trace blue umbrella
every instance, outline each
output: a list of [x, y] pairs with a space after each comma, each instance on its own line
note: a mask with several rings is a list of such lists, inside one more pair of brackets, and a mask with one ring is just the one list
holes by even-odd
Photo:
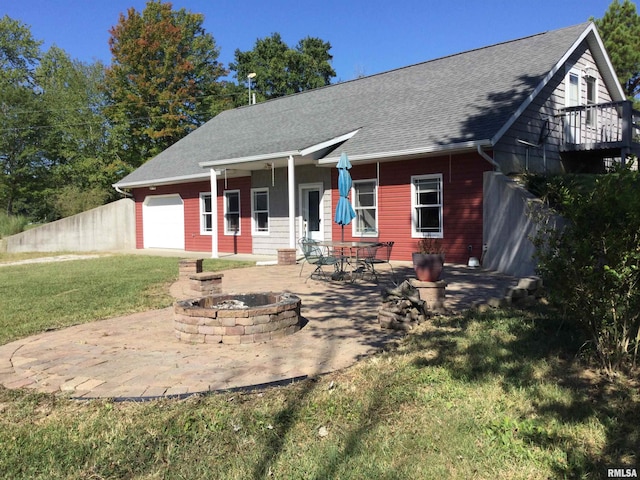
[[334, 219], [336, 223], [342, 226], [342, 241], [344, 241], [344, 226], [350, 223], [353, 218], [355, 218], [356, 214], [352, 207], [348, 197], [352, 184], [352, 180], [348, 171], [351, 167], [351, 165], [346, 154], [347, 153], [342, 153], [339, 161], [337, 165], [338, 171], [338, 187], [340, 196], [336, 208]]

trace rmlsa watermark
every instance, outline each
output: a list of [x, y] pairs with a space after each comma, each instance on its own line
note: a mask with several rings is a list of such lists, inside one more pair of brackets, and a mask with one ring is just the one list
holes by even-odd
[[638, 478], [638, 468], [607, 468], [607, 478]]

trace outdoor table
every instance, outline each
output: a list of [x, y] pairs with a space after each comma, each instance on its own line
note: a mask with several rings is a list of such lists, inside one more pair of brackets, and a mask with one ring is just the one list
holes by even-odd
[[[339, 270], [337, 274], [338, 279], [344, 279], [347, 274], [351, 274], [352, 280], [354, 271], [358, 268], [358, 263], [365, 258], [362, 252], [380, 245], [380, 242], [374, 241], [320, 241], [317, 245], [330, 249], [331, 255], [340, 259]], [[345, 263], [351, 267], [351, 272], [345, 270]]]

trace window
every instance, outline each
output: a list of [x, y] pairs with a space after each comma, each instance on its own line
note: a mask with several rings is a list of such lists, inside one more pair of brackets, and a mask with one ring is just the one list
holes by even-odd
[[224, 191], [224, 207], [225, 229], [225, 234], [228, 235], [240, 234], [240, 192], [236, 190], [234, 191]]
[[412, 177], [412, 236], [418, 238], [423, 237], [442, 238], [443, 234], [443, 215], [442, 192], [442, 174], [432, 175], [416, 176]]
[[352, 201], [354, 210], [356, 214], [353, 224], [353, 236], [377, 236], [377, 182], [373, 180], [353, 181], [353, 192]]
[[265, 234], [269, 232], [269, 194], [268, 189], [252, 189], [252, 230], [254, 234]]
[[200, 193], [200, 230], [201, 234], [207, 234], [212, 232], [213, 227], [212, 208], [211, 197], [211, 193]]
[[575, 106], [580, 105], [579, 86], [579, 74], [571, 70], [568, 75], [567, 87], [567, 91], [566, 106]]
[[592, 127], [596, 125], [596, 112], [595, 107], [588, 107], [597, 104], [597, 96], [596, 79], [591, 76], [585, 77], [586, 89], [586, 102], [587, 106], [586, 117], [586, 121], [587, 125]]

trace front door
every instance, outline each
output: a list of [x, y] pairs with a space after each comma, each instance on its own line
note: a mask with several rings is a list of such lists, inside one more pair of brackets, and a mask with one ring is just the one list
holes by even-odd
[[300, 231], [303, 237], [310, 238], [314, 240], [320, 241], [324, 240], [322, 221], [323, 201], [322, 202], [323, 190], [321, 183], [312, 185], [300, 185], [301, 225]]

